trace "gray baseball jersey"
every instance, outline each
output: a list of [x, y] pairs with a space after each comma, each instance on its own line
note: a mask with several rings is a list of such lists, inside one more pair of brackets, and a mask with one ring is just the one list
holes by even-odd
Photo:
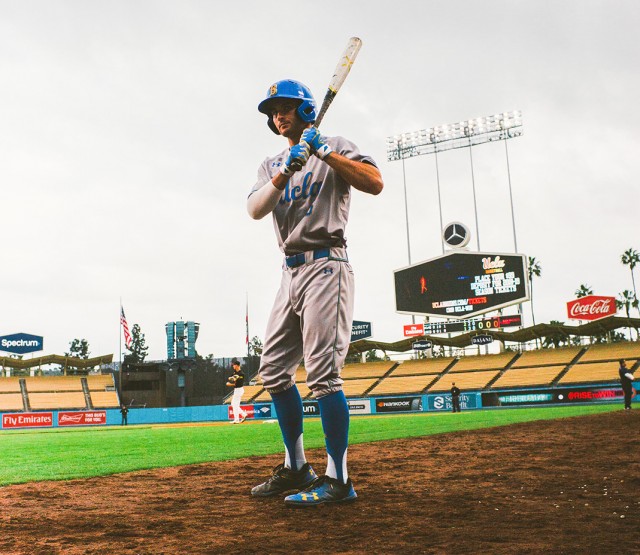
[[[350, 186], [335, 173], [330, 167], [315, 156], [311, 156], [305, 167], [290, 178], [277, 206], [272, 213], [276, 235], [280, 249], [287, 255], [295, 254], [323, 247], [346, 247], [345, 228], [347, 223], [350, 204]], [[275, 156], [267, 158], [258, 169], [258, 179], [250, 194], [269, 182], [276, 174], [284, 163], [288, 154], [288, 149]], [[330, 137], [325, 139], [334, 151], [352, 160], [361, 161], [376, 165], [372, 158], [361, 154], [355, 144], [341, 137]]]
[[[305, 167], [290, 178], [272, 215], [279, 248], [288, 256], [305, 252], [306, 263], [292, 269], [283, 264], [281, 284], [268, 322], [261, 362], [260, 373], [265, 389], [273, 393], [285, 390], [293, 385], [297, 368], [304, 359], [308, 386], [316, 398], [341, 390], [343, 381], [340, 376], [350, 341], [354, 298], [354, 272], [347, 260], [345, 230], [348, 219], [351, 187], [326, 164], [315, 156], [311, 156]], [[271, 180], [285, 161], [288, 154], [287, 150], [276, 156], [267, 158], [259, 168], [257, 184], [252, 188], [252, 193]], [[350, 159], [375, 164], [372, 158], [361, 154], [355, 144], [341, 137], [331, 137], [326, 139], [334, 151]], [[312, 250], [329, 248], [329, 256], [314, 260]]]

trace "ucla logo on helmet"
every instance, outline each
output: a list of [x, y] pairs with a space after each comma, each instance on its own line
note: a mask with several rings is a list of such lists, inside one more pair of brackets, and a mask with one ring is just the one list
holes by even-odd
[[278, 90], [277, 83], [275, 83], [270, 87], [269, 96], [273, 96], [276, 95]]

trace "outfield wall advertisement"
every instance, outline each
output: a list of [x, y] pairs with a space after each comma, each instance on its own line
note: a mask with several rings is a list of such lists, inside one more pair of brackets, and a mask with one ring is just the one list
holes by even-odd
[[523, 391], [524, 390], [482, 393], [482, 407], [503, 407], [523, 405], [537, 405], [583, 403], [610, 401], [622, 401], [624, 395], [622, 389], [618, 387], [575, 387], [559, 389], [546, 389]]

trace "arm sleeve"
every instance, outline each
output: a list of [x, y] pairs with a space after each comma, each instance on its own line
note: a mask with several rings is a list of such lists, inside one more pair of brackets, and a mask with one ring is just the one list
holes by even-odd
[[634, 377], [631, 373], [625, 373], [625, 377], [629, 378], [628, 379], [633, 381]]
[[257, 220], [262, 218], [274, 210], [283, 192], [276, 188], [271, 181], [272, 177], [267, 170], [267, 160], [265, 160], [258, 169], [257, 181], [250, 191], [247, 201], [247, 209], [250, 217]]
[[282, 192], [273, 185], [271, 181], [269, 181], [252, 189], [247, 201], [247, 209], [251, 218], [258, 220], [271, 213], [276, 206], [282, 194]]

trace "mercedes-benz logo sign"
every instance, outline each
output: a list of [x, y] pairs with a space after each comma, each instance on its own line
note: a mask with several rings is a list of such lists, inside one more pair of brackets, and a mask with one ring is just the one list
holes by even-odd
[[453, 248], [463, 248], [470, 242], [470, 231], [465, 225], [459, 222], [451, 222], [444, 227], [443, 234], [443, 239], [447, 245]]

